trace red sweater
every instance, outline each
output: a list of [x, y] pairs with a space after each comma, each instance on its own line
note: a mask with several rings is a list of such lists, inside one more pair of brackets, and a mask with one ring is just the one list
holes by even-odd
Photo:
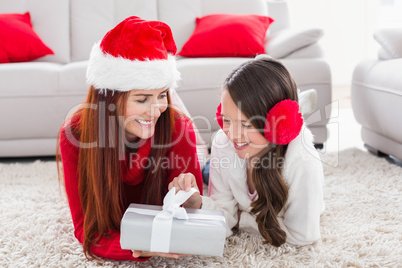
[[[166, 179], [166, 185], [181, 173], [191, 173], [195, 176], [199, 190], [202, 196], [203, 186], [202, 178], [195, 145], [195, 134], [191, 123], [188, 118], [180, 117], [176, 119], [175, 130], [173, 134], [173, 141], [176, 141], [165, 156], [170, 159], [169, 165], [166, 164], [161, 166], [168, 166], [168, 175]], [[78, 187], [78, 173], [77, 168], [78, 164], [79, 148], [67, 139], [66, 134], [66, 130], [71, 124], [68, 122], [61, 127], [60, 142], [60, 149], [62, 160], [64, 175], [65, 186], [75, 231], [76, 238], [82, 243], [83, 241], [83, 227], [84, 217], [82, 207], [80, 201]], [[145, 174], [144, 170], [140, 168], [136, 165], [140, 159], [148, 159], [150, 145], [149, 140], [137, 151], [137, 158], [129, 157], [121, 161], [123, 189], [123, 200], [125, 209], [132, 203], [140, 203], [141, 192], [143, 191], [143, 182]], [[95, 255], [108, 259], [145, 261], [150, 258], [133, 258], [130, 250], [123, 250], [120, 245], [120, 230], [108, 230], [108, 237], [103, 236], [96, 246], [91, 246], [91, 252]]]

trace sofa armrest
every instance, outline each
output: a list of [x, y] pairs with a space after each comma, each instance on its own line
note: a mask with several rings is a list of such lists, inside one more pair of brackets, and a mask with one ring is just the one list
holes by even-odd
[[402, 28], [385, 28], [378, 30], [374, 33], [373, 37], [380, 45], [379, 55], [379, 59], [384, 60], [402, 58]]
[[324, 53], [322, 47], [319, 42], [315, 42], [315, 43], [308, 45], [297, 50], [289, 54], [285, 57], [282, 59], [304, 59], [308, 58], [309, 59], [316, 58], [320, 58], [324, 56]]
[[315, 43], [320, 40], [323, 35], [323, 30], [316, 28], [288, 28], [272, 34], [268, 33], [266, 37], [265, 44], [265, 50], [266, 54], [278, 59], [283, 58], [300, 49]]
[[381, 60], [392, 60], [393, 58], [393, 56], [389, 55], [387, 51], [384, 48], [380, 47], [378, 51], [378, 59]]

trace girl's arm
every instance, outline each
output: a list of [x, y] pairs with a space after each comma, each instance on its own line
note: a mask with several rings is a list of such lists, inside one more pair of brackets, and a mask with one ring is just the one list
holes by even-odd
[[246, 211], [242, 211], [240, 215], [239, 224], [239, 229], [251, 233], [255, 234], [259, 234], [258, 224], [257, 224], [255, 215], [252, 214]]
[[[320, 239], [320, 216], [324, 208], [323, 201], [323, 174], [321, 162], [315, 159], [299, 163], [297, 168], [293, 170], [292, 174], [288, 174], [293, 177], [289, 190], [289, 199], [285, 206], [283, 216], [278, 217], [278, 221], [282, 230], [286, 231], [286, 242], [295, 245], [304, 245], [311, 244]], [[256, 221], [255, 216], [245, 211], [242, 211], [239, 223], [239, 229], [252, 233], [259, 233], [258, 225]]]
[[[60, 135], [60, 149], [63, 167], [65, 187], [67, 195], [71, 213], [74, 226], [74, 233], [79, 242], [83, 243], [83, 229], [84, 217], [82, 207], [80, 202], [78, 186], [78, 160], [79, 148], [71, 143], [67, 138], [65, 131], [69, 131], [63, 128]], [[94, 245], [90, 248], [92, 253], [97, 256], [109, 259], [118, 260], [128, 260], [145, 261], [150, 258], [134, 258], [130, 250], [122, 250], [120, 244], [120, 232], [116, 230], [110, 230], [98, 241], [97, 245]]]
[[324, 176], [321, 162], [317, 159], [312, 159], [298, 163], [297, 167], [293, 169], [289, 175], [293, 179], [289, 188], [289, 198], [287, 204], [284, 209], [283, 217], [278, 218], [280, 226], [287, 234], [286, 242], [294, 245], [304, 245], [311, 244], [320, 239], [320, 216], [324, 209], [323, 194], [323, 186]]
[[214, 145], [216, 140], [219, 138], [219, 135], [226, 135], [222, 132], [218, 132], [215, 137], [211, 150], [209, 186], [208, 191], [210, 196], [203, 196], [202, 205], [203, 209], [215, 210], [219, 210], [223, 211], [225, 216], [227, 229], [226, 236], [230, 236], [233, 232], [232, 233], [232, 228], [236, 226], [238, 222], [238, 203], [234, 197], [232, 192], [228, 183], [229, 178], [228, 177], [228, 173], [229, 169], [220, 164], [223, 156], [218, 148]]

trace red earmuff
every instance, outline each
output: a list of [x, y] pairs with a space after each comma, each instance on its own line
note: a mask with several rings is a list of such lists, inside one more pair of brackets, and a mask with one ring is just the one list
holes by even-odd
[[[280, 145], [284, 145], [289, 143], [298, 136], [301, 130], [303, 123], [303, 119], [301, 114], [299, 111], [299, 106], [297, 102], [289, 99], [287, 99], [277, 103], [267, 114], [266, 122], [264, 128], [264, 135], [267, 140], [271, 143]], [[221, 113], [221, 103], [217, 108], [216, 117], [219, 125], [223, 130], [223, 119]]]
[[297, 102], [289, 99], [287, 99], [277, 103], [274, 107], [271, 108], [267, 115], [267, 118], [264, 129], [264, 135], [269, 142], [280, 145], [284, 145], [289, 143], [298, 136], [301, 130], [303, 123], [303, 119], [301, 114], [299, 111], [299, 106]]
[[221, 128], [222, 130], [223, 128], [223, 119], [221, 113], [221, 102], [217, 108], [216, 117], [217, 122]]

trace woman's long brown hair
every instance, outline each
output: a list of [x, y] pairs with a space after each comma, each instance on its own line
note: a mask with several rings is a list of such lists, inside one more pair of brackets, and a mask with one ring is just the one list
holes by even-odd
[[[84, 105], [92, 105], [92, 107], [78, 110], [72, 117], [78, 116], [79, 120], [77, 125], [72, 127], [72, 132], [75, 137], [79, 137], [80, 144], [90, 144], [95, 142], [96, 146], [89, 146], [90, 148], [79, 148], [79, 155], [78, 170], [79, 182], [78, 189], [84, 215], [83, 250], [88, 259], [96, 258], [90, 250], [91, 245], [95, 245], [111, 229], [119, 230], [123, 212], [121, 185], [122, 186], [120, 156], [125, 153], [124, 125], [122, 119], [125, 112], [129, 92], [121, 92], [104, 89], [100, 90], [91, 87]], [[151, 144], [164, 145], [162, 146], [151, 146], [150, 159], [155, 159], [152, 164], [163, 163], [159, 159], [165, 155], [172, 138], [174, 127], [174, 114], [168, 93], [168, 109], [162, 113], [157, 122]], [[161, 206], [166, 189], [164, 169], [152, 166], [148, 169], [144, 180], [142, 202], [148, 204], [157, 204]], [[59, 145], [60, 141], [58, 138], [57, 158], [58, 170], [60, 161]], [[62, 181], [62, 175], [59, 171], [59, 180]]]
[[[298, 101], [297, 92], [297, 86], [286, 68], [279, 62], [274, 59], [264, 59], [252, 60], [242, 65], [231, 74], [225, 81], [225, 86], [233, 100], [245, 116], [251, 119], [251, 124], [263, 134], [265, 120], [261, 120], [261, 117], [265, 119], [268, 112], [276, 103], [285, 99], [289, 99]], [[288, 197], [288, 188], [282, 176], [281, 171], [285, 154], [287, 150], [287, 145], [281, 145], [269, 144], [269, 150], [262, 155], [256, 163], [252, 172], [252, 179], [259, 198], [251, 203], [252, 208], [251, 212], [256, 215], [256, 221], [261, 235], [265, 238], [266, 242], [278, 247], [286, 242], [286, 234], [280, 227], [277, 217], [279, 212], [283, 209]], [[270, 163], [268, 166], [263, 163]]]

